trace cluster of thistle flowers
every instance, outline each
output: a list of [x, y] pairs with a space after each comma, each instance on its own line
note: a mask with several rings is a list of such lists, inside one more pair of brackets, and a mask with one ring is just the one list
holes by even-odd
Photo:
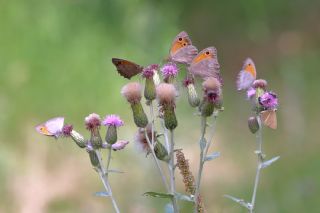
[[[143, 69], [142, 76], [145, 80], [144, 95], [148, 106], [153, 100], [157, 99], [158, 103], [158, 116], [164, 120], [165, 127], [169, 130], [172, 130], [176, 128], [178, 124], [175, 112], [176, 104], [176, 99], [178, 95], [178, 92], [174, 83], [176, 82], [176, 78], [179, 72], [179, 68], [174, 62], [169, 62], [160, 67], [156, 64], [150, 65]], [[222, 93], [221, 84], [219, 80], [213, 77], [210, 77], [204, 80], [202, 84], [203, 90], [203, 97], [201, 102], [196, 90], [194, 80], [189, 74], [183, 82], [183, 84], [187, 89], [189, 103], [193, 107], [197, 107], [203, 116], [211, 116], [215, 108], [221, 109], [222, 105]], [[121, 93], [127, 100], [130, 104], [132, 109], [134, 121], [139, 129], [135, 140], [146, 153], [150, 152], [146, 137], [145, 136], [145, 126], [151, 140], [151, 128], [146, 113], [145, 113], [141, 103], [142, 95], [142, 85], [137, 82], [132, 82], [127, 84], [122, 88]], [[158, 72], [160, 70], [163, 77], [163, 82], [161, 82]], [[161, 148], [166, 154], [165, 148], [161, 146]], [[154, 149], [159, 149], [157, 143]], [[155, 150], [156, 155], [159, 150]], [[161, 158], [165, 157], [163, 154]], [[168, 159], [166, 156], [164, 159]]]
[[[276, 120], [276, 114], [275, 113], [277, 109], [278, 105], [278, 100], [277, 96], [274, 92], [266, 90], [267, 86], [267, 81], [263, 79], [258, 79], [253, 82], [252, 87], [250, 87], [247, 91], [247, 97], [253, 104], [253, 111], [254, 111], [256, 115], [260, 115], [262, 120], [263, 124], [273, 129], [276, 129], [277, 125]], [[253, 134], [257, 132], [259, 130], [260, 126], [256, 116], [251, 116], [248, 120], [248, 126], [250, 130]]]
[[[56, 132], [55, 137], [63, 136], [66, 137], [71, 137], [77, 145], [81, 148], [86, 148], [86, 149], [90, 156], [91, 162], [94, 166], [98, 166], [99, 163], [95, 157], [94, 150], [99, 149], [111, 149], [115, 151], [119, 150], [124, 149], [129, 142], [125, 140], [118, 140], [117, 132], [117, 128], [124, 125], [124, 123], [119, 116], [115, 115], [108, 115], [102, 120], [98, 114], [92, 113], [85, 118], [85, 126], [88, 131], [90, 131], [90, 139], [85, 139], [81, 134], [74, 130], [72, 125], [68, 124], [64, 125], [61, 130]], [[100, 129], [101, 125], [106, 126], [107, 128], [105, 139], [104, 141], [100, 134]]]

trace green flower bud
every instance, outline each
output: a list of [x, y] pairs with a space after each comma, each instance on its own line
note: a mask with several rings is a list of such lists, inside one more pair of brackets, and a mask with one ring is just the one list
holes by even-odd
[[248, 125], [249, 129], [251, 132], [251, 133], [255, 134], [259, 129], [260, 128], [258, 120], [257, 121], [256, 117], [253, 117], [253, 116], [249, 118], [248, 121]]
[[95, 129], [91, 131], [91, 136], [90, 141], [92, 145], [92, 146], [94, 149], [98, 149], [102, 147], [102, 139], [100, 135], [99, 130], [98, 128]]
[[201, 103], [200, 107], [201, 115], [205, 117], [208, 117], [212, 115], [214, 110], [214, 104], [206, 100], [205, 100]]
[[92, 166], [97, 167], [99, 168], [100, 166], [99, 159], [95, 151], [93, 150], [88, 150], [89, 156]]
[[195, 107], [199, 106], [200, 102], [200, 100], [197, 94], [194, 84], [188, 84], [187, 88], [188, 90], [187, 89], [188, 93], [188, 100], [189, 104], [193, 107]]
[[153, 78], [146, 78], [145, 85], [144, 95], [147, 100], [150, 101], [154, 100], [156, 97], [155, 84]]
[[177, 121], [173, 106], [165, 106], [164, 109], [164, 115], [165, 127], [170, 130], [172, 130], [176, 128], [178, 124]]
[[146, 127], [148, 123], [148, 119], [146, 115], [140, 102], [135, 103], [131, 104], [131, 106], [133, 114], [135, 124], [139, 127], [143, 127], [142, 128]]
[[109, 126], [108, 126], [106, 135], [105, 139], [107, 143], [112, 145], [113, 144], [117, 141], [117, 127], [113, 125]]
[[71, 137], [76, 144], [81, 148], [85, 148], [86, 146], [86, 142], [83, 136], [74, 130], [72, 130], [70, 134]]
[[158, 159], [166, 162], [169, 162], [170, 158], [166, 149], [160, 142], [157, 142], [154, 147], [155, 154]]

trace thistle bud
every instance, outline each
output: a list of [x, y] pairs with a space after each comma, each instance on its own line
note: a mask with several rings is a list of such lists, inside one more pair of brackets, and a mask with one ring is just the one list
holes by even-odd
[[259, 128], [259, 123], [257, 119], [255, 118], [257, 117], [253, 117], [253, 116], [249, 118], [248, 120], [248, 124], [249, 130], [252, 131], [250, 132], [254, 134], [259, 130], [260, 126]]
[[85, 148], [86, 146], [87, 145], [85, 140], [83, 136], [74, 130], [72, 130], [70, 134], [71, 137], [76, 144], [81, 148]]
[[154, 147], [154, 151], [157, 158], [160, 160], [167, 162], [169, 162], [170, 158], [166, 149], [160, 142], [157, 142]]
[[102, 138], [101, 138], [99, 130], [101, 125], [101, 119], [99, 115], [94, 113], [92, 113], [85, 118], [85, 122], [86, 128], [91, 132], [90, 143], [93, 145], [91, 146], [95, 149], [98, 149], [102, 147]]
[[117, 128], [123, 125], [124, 124], [122, 120], [121, 120], [119, 116], [115, 115], [107, 115], [103, 121], [102, 120], [102, 125], [107, 126], [107, 131], [105, 139], [108, 144], [114, 144], [117, 140]]
[[205, 117], [208, 117], [212, 115], [214, 110], [214, 104], [212, 102], [205, 100], [203, 100], [203, 102], [201, 104], [199, 108], [200, 108], [201, 115]]
[[172, 106], [167, 106], [163, 108], [164, 118], [165, 123], [165, 127], [170, 130], [172, 130], [176, 128], [178, 124], [174, 110], [174, 107]]
[[134, 121], [137, 127], [141, 127], [143, 128], [147, 126], [148, 122], [148, 120], [147, 115], [146, 115], [140, 102], [139, 103], [133, 104], [131, 106], [133, 114], [134, 120]]
[[200, 102], [200, 100], [197, 94], [197, 92], [195, 88], [194, 81], [192, 78], [187, 78], [183, 81], [183, 85], [187, 88], [188, 97], [188, 101], [189, 103], [192, 107], [196, 107], [199, 106]]
[[151, 101], [155, 99], [156, 98], [155, 85], [153, 78], [146, 78], [145, 84], [144, 97], [147, 99], [145, 100]]
[[87, 151], [89, 155], [90, 161], [93, 167], [95, 167], [99, 168], [100, 166], [99, 158], [98, 157], [95, 151], [93, 150], [87, 150]]

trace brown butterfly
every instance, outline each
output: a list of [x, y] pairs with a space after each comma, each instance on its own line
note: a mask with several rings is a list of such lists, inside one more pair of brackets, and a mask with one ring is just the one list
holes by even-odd
[[112, 62], [116, 67], [117, 70], [119, 74], [125, 78], [130, 79], [134, 76], [143, 71], [143, 66], [141, 66], [133, 62], [123, 59], [116, 58], [112, 58]]
[[186, 64], [190, 64], [193, 59], [198, 53], [198, 51], [196, 47], [192, 45], [191, 39], [189, 38], [188, 34], [184, 31], [182, 31], [176, 36], [172, 43], [169, 53], [169, 61], [172, 61], [178, 63]]
[[217, 57], [217, 51], [215, 47], [208, 47], [201, 51], [192, 61], [189, 67], [188, 68], [191, 74], [198, 77], [205, 79], [209, 77], [214, 77], [221, 81], [222, 80], [220, 76], [220, 66]]
[[276, 129], [277, 127], [277, 121], [276, 110], [272, 109], [274, 110], [270, 110], [262, 111], [261, 114], [261, 118], [264, 125], [272, 129]]

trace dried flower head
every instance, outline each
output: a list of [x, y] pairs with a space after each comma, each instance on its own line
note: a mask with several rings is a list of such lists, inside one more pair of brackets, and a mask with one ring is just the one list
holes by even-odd
[[107, 115], [103, 121], [102, 120], [102, 125], [107, 126], [112, 126], [119, 127], [124, 125], [124, 123], [120, 118], [118, 115], [111, 114], [113, 115]]
[[276, 109], [278, 105], [278, 99], [276, 94], [272, 92], [265, 92], [263, 95], [258, 98], [259, 104], [266, 109]]
[[212, 103], [216, 103], [220, 102], [221, 98], [221, 83], [216, 78], [212, 77], [208, 78], [202, 83], [202, 84], [204, 92], [204, 98], [208, 101]]
[[100, 127], [101, 125], [101, 119], [99, 115], [95, 113], [93, 113], [89, 115], [85, 118], [85, 125], [87, 129], [91, 131]]
[[129, 142], [130, 141], [120, 140], [116, 142], [117, 143], [112, 144], [111, 148], [115, 151], [120, 150], [125, 148], [125, 147]]
[[259, 88], [264, 89], [265, 90], [267, 86], [267, 81], [263, 79], [257, 79], [259, 80], [255, 80], [253, 83], [252, 87], [256, 89]]
[[177, 94], [176, 87], [175, 89], [174, 85], [166, 83], [162, 83], [158, 85], [156, 89], [157, 97], [158, 101], [160, 105], [174, 105]]
[[175, 63], [171, 62], [170, 62], [166, 64], [161, 68], [161, 71], [165, 79], [167, 79], [171, 77], [175, 77], [178, 73], [179, 71], [178, 67]]
[[[147, 125], [147, 127], [145, 128], [139, 128], [136, 134], [134, 139], [136, 146], [137, 147], [139, 151], [147, 153], [147, 154], [151, 152], [151, 150], [150, 150], [146, 136], [146, 132], [151, 143], [152, 134], [152, 130], [151, 125]], [[154, 132], [154, 137], [156, 137], [156, 132]]]
[[159, 69], [159, 65], [157, 64], [152, 64], [148, 66], [143, 69], [142, 76], [146, 78], [152, 78], [155, 72]]
[[183, 85], [184, 87], [188, 87], [190, 84], [194, 84], [194, 79], [191, 77], [186, 77], [183, 81]]
[[220, 90], [221, 88], [221, 84], [218, 79], [213, 77], [210, 77], [206, 79], [202, 84], [203, 87], [205, 91], [210, 90]]
[[73, 126], [68, 124], [67, 124], [63, 126], [62, 131], [63, 136], [67, 137], [71, 136], [71, 133], [73, 129]]
[[134, 104], [140, 102], [141, 98], [141, 94], [142, 88], [140, 84], [136, 82], [131, 82], [122, 87], [121, 94], [126, 98], [129, 103]]

